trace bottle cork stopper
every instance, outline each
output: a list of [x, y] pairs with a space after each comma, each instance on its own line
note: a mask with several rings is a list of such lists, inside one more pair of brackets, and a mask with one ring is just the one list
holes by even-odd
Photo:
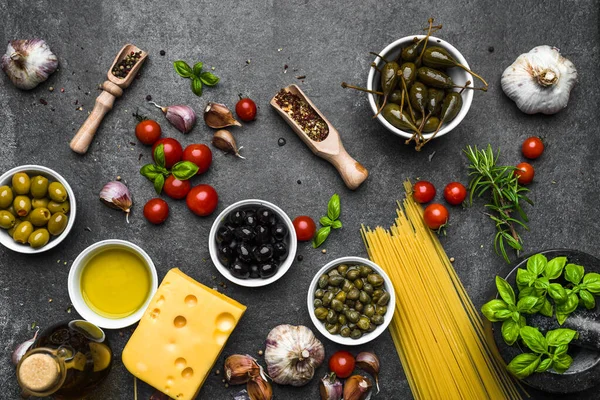
[[57, 382], [60, 376], [60, 367], [56, 360], [51, 355], [42, 353], [35, 353], [22, 360], [18, 372], [18, 377], [21, 384], [31, 391], [36, 392], [44, 392], [52, 388]]

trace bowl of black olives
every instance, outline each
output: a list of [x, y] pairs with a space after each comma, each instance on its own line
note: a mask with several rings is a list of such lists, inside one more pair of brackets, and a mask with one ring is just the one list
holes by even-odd
[[275, 205], [266, 201], [255, 199], [249, 199], [234, 203], [221, 212], [213, 224], [209, 236], [209, 249], [212, 261], [222, 275], [232, 282], [241, 286], [252, 287], [264, 286], [276, 281], [284, 275], [293, 263], [297, 246], [297, 239], [292, 222], [285, 212]]

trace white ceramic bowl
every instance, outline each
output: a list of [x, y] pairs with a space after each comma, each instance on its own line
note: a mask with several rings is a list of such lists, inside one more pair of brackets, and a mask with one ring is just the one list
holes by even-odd
[[[441, 137], [452, 130], [459, 125], [469, 111], [473, 98], [473, 90], [466, 89], [462, 94], [463, 104], [461, 109], [455, 118], [449, 123], [445, 123], [437, 134], [435, 138]], [[388, 60], [392, 60], [397, 58], [403, 48], [413, 43], [415, 37], [421, 39], [425, 35], [414, 35], [401, 38], [388, 45], [379, 54]], [[430, 36], [428, 46], [439, 46], [447, 50], [454, 59], [461, 64], [470, 69], [466, 60], [460, 52], [453, 46], [447, 42], [434, 36]], [[450, 76], [455, 84], [460, 86], [465, 85], [466, 81], [471, 81], [471, 87], [475, 82], [475, 78], [461, 68], [455, 67], [447, 69], [446, 73]], [[404, 131], [395, 127], [386, 120], [380, 113], [376, 119], [387, 129], [397, 135], [406, 138], [411, 138], [414, 134], [409, 131]], [[380, 73], [372, 66], [369, 72], [367, 84], [367, 89], [372, 90], [379, 90], [380, 86]], [[378, 109], [374, 93], [368, 93], [369, 103], [375, 115]], [[380, 57], [376, 57], [374, 61], [378, 67], [383, 66], [384, 62]], [[430, 138], [434, 133], [422, 134], [425, 139]]]
[[[283, 210], [277, 206], [269, 202], [257, 199], [250, 199], [237, 202], [229, 206], [221, 212], [215, 220], [211, 228], [209, 235], [209, 250], [212, 261], [221, 274], [230, 281], [238, 285], [248, 287], [258, 287], [265, 286], [274, 282], [281, 278], [290, 268], [294, 260], [297, 248], [297, 239], [294, 227], [291, 220]], [[286, 227], [289, 233], [286, 242], [288, 246], [288, 255], [284, 262], [280, 265], [275, 275], [266, 279], [255, 278], [241, 279], [232, 276], [228, 268], [221, 263], [218, 258], [217, 251], [216, 234], [218, 229], [230, 212], [239, 208], [245, 208], [250, 206], [261, 207], [268, 208], [276, 213], [281, 221]]]
[[[381, 267], [369, 260], [361, 257], [348, 256], [336, 259], [328, 263], [317, 272], [310, 285], [307, 296], [307, 304], [311, 320], [320, 333], [330, 340], [339, 344], [346, 345], [360, 345], [372, 341], [380, 335], [386, 330], [392, 319], [395, 308], [395, 292], [391, 280]], [[319, 277], [325, 273], [335, 268], [340, 264], [355, 265], [366, 265], [370, 267], [384, 278], [384, 288], [390, 295], [390, 300], [387, 306], [388, 309], [384, 317], [384, 323], [378, 326], [375, 330], [364, 335], [358, 339], [353, 339], [349, 337], [343, 337], [340, 335], [331, 335], [325, 328], [324, 323], [315, 317], [314, 308], [314, 294], [317, 288]]]
[[[102, 328], [113, 329], [120, 329], [131, 325], [139, 321], [143, 315], [157, 289], [158, 281], [156, 269], [149, 255], [142, 249], [138, 246], [130, 242], [116, 239], [111, 239], [98, 242], [90, 246], [80, 253], [73, 263], [70, 270], [68, 278], [68, 291], [71, 302], [78, 313], [86, 320]], [[87, 263], [92, 257], [101, 252], [113, 248], [120, 248], [130, 251], [134, 253], [144, 260], [149, 271], [151, 282], [151, 288], [144, 304], [135, 313], [123, 318], [107, 318], [98, 314], [89, 307], [83, 298], [81, 290], [81, 276], [84, 268]]]
[[65, 188], [67, 192], [70, 205], [70, 210], [67, 215], [68, 221], [66, 228], [58, 237], [51, 237], [50, 241], [45, 246], [35, 249], [26, 244], [22, 244], [15, 242], [5, 229], [0, 229], [0, 243], [9, 249], [19, 253], [30, 254], [42, 253], [55, 247], [63, 241], [73, 227], [76, 215], [76, 201], [74, 193], [67, 181], [59, 174], [55, 171], [46, 167], [38, 165], [23, 165], [12, 169], [4, 173], [0, 178], [0, 186], [12, 186], [12, 176], [17, 173], [21, 172], [25, 172], [32, 178], [38, 175], [44, 176], [50, 180], [60, 182]]

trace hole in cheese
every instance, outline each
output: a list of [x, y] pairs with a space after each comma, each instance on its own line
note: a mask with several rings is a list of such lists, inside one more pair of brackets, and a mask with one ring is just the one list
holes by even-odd
[[232, 330], [235, 326], [236, 322], [234, 316], [229, 313], [225, 312], [220, 314], [219, 314], [216, 319], [216, 324], [217, 328], [219, 331], [228, 333], [232, 331]]
[[187, 297], [186, 295], [184, 302], [190, 307], [196, 306], [198, 301], [196, 296], [192, 295], [188, 295]]
[[172, 386], [173, 386], [174, 382], [174, 377], [170, 376], [168, 376], [166, 382], [167, 387], [166, 385], [166, 387], [167, 389]]
[[156, 304], [158, 306], [162, 306], [165, 302], [165, 298], [162, 294], [157, 301]]
[[160, 310], [159, 308], [154, 308], [150, 314], [151, 319], [156, 320], [160, 314]]
[[187, 379], [192, 378], [194, 373], [192, 368], [190, 367], [188, 367], [184, 369], [181, 374], [183, 378]]
[[214, 340], [217, 344], [221, 346], [225, 344], [228, 338], [228, 335], [229, 334], [218, 331], [216, 331], [213, 336]]
[[186, 367], [187, 363], [186, 359], [181, 357], [175, 360], [175, 367], [179, 369], [183, 369]]
[[177, 328], [183, 328], [187, 323], [187, 322], [186, 318], [180, 315], [174, 319], [174, 326]]

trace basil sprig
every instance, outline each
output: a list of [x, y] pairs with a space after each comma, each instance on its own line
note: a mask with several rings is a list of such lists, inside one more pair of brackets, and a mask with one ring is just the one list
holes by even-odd
[[187, 180], [193, 177], [198, 171], [199, 167], [195, 164], [189, 161], [180, 161], [172, 166], [171, 170], [169, 170], [165, 167], [166, 161], [164, 150], [164, 145], [161, 144], [154, 149], [154, 157], [155, 163], [146, 164], [140, 169], [140, 173], [154, 184], [155, 191], [159, 194], [161, 193], [166, 179], [171, 173], [177, 180]]
[[202, 71], [203, 67], [203, 62], [198, 62], [191, 68], [185, 61], [179, 60], [174, 62], [174, 69], [181, 77], [190, 79], [192, 92], [198, 96], [202, 96], [203, 85], [211, 87], [216, 85], [219, 81], [219, 77], [208, 71]]
[[313, 240], [313, 247], [317, 248], [323, 244], [330, 234], [332, 229], [338, 229], [342, 228], [342, 223], [339, 219], [341, 212], [341, 206], [340, 199], [338, 194], [334, 194], [329, 200], [328, 205], [327, 216], [320, 218], [319, 222], [322, 226], [317, 232]]

